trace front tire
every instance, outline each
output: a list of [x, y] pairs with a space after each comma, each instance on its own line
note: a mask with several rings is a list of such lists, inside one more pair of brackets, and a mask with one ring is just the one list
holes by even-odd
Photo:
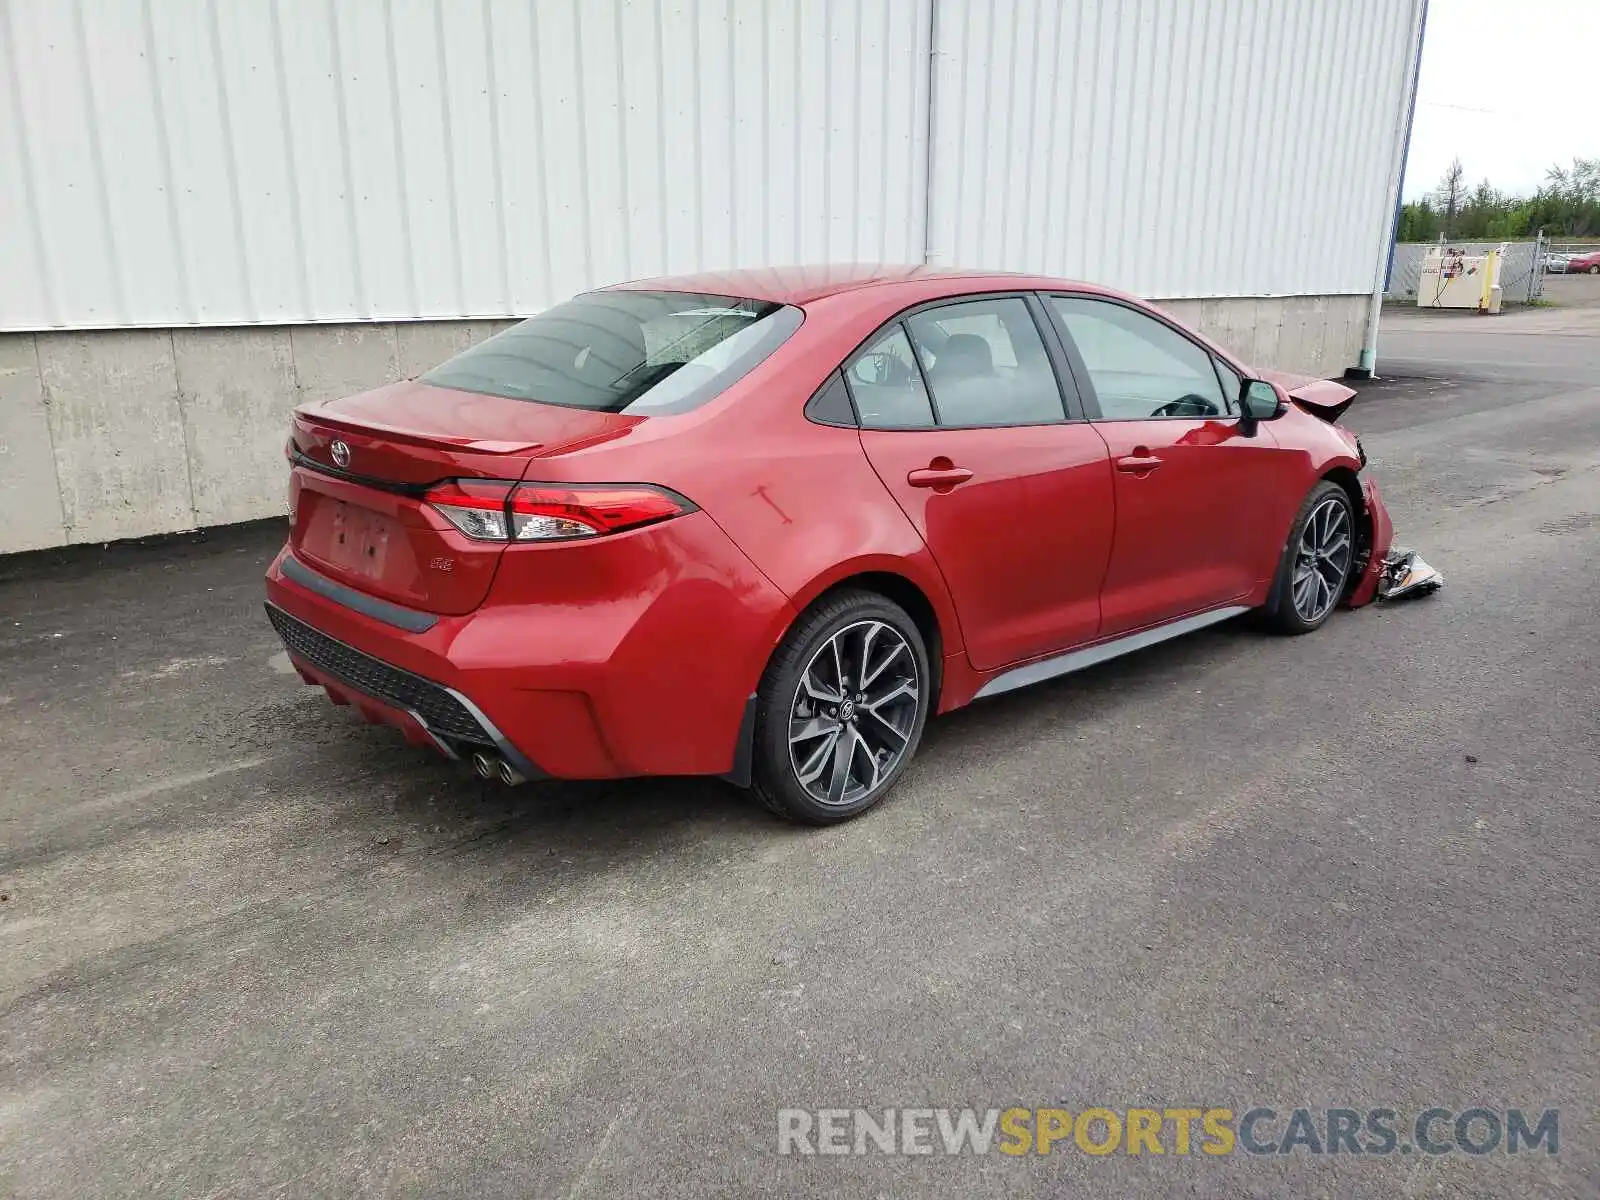
[[803, 823], [829, 825], [855, 817], [878, 803], [902, 774], [920, 742], [932, 698], [932, 676], [924, 639], [906, 611], [881, 595], [859, 588], [833, 593], [803, 615], [785, 637], [769, 665], [758, 692], [752, 789], [764, 805], [781, 816]]
[[1307, 495], [1292, 526], [1265, 609], [1268, 625], [1286, 634], [1304, 634], [1324, 624], [1347, 592], [1354, 560], [1356, 528], [1354, 506], [1342, 486], [1324, 479]]

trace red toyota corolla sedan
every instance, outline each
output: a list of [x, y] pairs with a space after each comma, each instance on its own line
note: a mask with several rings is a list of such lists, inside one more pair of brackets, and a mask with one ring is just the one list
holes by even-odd
[[1340, 385], [1253, 370], [1153, 307], [1099, 287], [1049, 278], [914, 268], [827, 267], [731, 272], [637, 282], [585, 294], [486, 340], [414, 380], [297, 410], [289, 444], [291, 537], [267, 574], [268, 613], [303, 678], [365, 714], [503, 781], [703, 773], [750, 787], [773, 811], [804, 822], [838, 822], [875, 805], [906, 769], [929, 717], [1254, 610], [1283, 632], [1315, 630], [1338, 605], [1372, 600], [1392, 528], [1355, 436], [1333, 423], [1354, 393]]

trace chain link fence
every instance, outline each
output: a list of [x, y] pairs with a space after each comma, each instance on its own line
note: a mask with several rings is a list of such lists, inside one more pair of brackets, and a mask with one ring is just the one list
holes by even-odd
[[[1469, 255], [1484, 254], [1504, 244], [1506, 249], [1501, 268], [1500, 282], [1503, 304], [1527, 304], [1542, 296], [1546, 261], [1551, 245], [1541, 239], [1526, 242], [1446, 242], [1446, 248], [1460, 250]], [[1385, 300], [1415, 303], [1423, 263], [1428, 252], [1436, 247], [1437, 243], [1401, 243], [1396, 245]]]

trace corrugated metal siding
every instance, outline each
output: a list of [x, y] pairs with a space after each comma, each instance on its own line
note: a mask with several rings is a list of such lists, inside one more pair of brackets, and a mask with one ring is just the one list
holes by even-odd
[[1042, 271], [1103, 282], [1155, 297], [1370, 293], [1376, 260], [1389, 227], [1388, 183], [1421, 0], [938, 0], [930, 253], [933, 261]]
[[929, 9], [925, 0], [0, 0], [0, 329], [231, 324], [512, 315], [534, 311], [589, 286], [660, 272], [789, 261], [921, 259], [923, 244]]
[[[1057, 272], [1163, 297], [1367, 292], [1388, 222], [1384, 196], [1418, 0], [479, 0], [0, 0], [0, 329], [243, 324], [528, 314], [585, 287], [663, 271], [820, 260], [936, 261]], [[930, 121], [928, 52], [936, 8], [939, 48]]]

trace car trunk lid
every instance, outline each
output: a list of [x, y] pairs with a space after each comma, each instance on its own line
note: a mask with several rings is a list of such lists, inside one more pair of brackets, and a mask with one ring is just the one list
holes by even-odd
[[483, 395], [407, 381], [355, 396], [300, 407], [293, 416], [291, 446], [291, 548], [306, 565], [342, 583], [402, 605], [440, 614], [462, 614], [476, 609], [485, 599], [506, 543], [470, 540], [451, 526], [424, 498], [429, 487], [453, 479], [521, 480], [532, 460], [618, 436], [642, 418]]

